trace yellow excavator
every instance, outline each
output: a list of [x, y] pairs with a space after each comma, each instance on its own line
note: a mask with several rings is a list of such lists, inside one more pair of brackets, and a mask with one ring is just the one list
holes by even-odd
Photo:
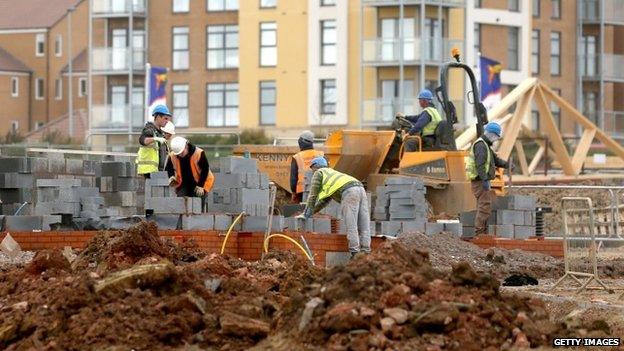
[[[421, 137], [406, 134], [412, 124], [403, 117], [397, 116], [393, 124], [393, 130], [372, 131], [366, 130], [341, 130], [329, 134], [324, 145], [317, 148], [324, 151], [332, 168], [351, 175], [364, 182], [368, 190], [374, 192], [377, 185], [383, 185], [385, 178], [396, 174], [421, 178], [427, 187], [426, 197], [436, 214], [442, 213], [455, 214], [475, 208], [475, 201], [465, 170], [465, 161], [468, 151], [457, 150], [452, 125], [458, 122], [455, 106], [449, 99], [448, 86], [448, 77], [450, 69], [463, 69], [468, 76], [471, 90], [467, 96], [474, 106], [477, 135], [482, 135], [484, 126], [488, 122], [486, 109], [480, 101], [477, 81], [471, 68], [460, 61], [459, 51], [454, 49], [453, 54], [455, 61], [446, 63], [442, 66], [440, 76], [440, 86], [435, 89], [435, 95], [443, 110], [443, 119], [436, 129], [436, 143], [432, 150], [423, 150]], [[235, 147], [234, 154], [239, 155], [249, 152], [251, 156], [258, 159], [259, 169], [269, 174], [270, 179], [290, 193], [290, 173], [291, 157], [300, 150], [297, 146], [240, 145]], [[492, 188], [500, 194], [505, 190], [501, 171], [492, 183]], [[405, 141], [415, 138], [419, 149], [410, 153], [404, 150]]]

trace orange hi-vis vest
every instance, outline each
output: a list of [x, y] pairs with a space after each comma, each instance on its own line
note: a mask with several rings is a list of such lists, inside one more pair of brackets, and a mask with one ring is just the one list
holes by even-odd
[[[199, 182], [201, 171], [198, 166], [200, 158], [202, 155], [203, 150], [197, 146], [193, 155], [191, 156], [190, 163], [192, 174], [196, 182]], [[180, 188], [182, 185], [182, 175], [180, 161], [179, 157], [175, 155], [171, 154], [171, 158], [173, 166], [175, 171], [175, 175], [178, 185], [176, 189]], [[215, 178], [212, 172], [209, 169], [208, 174], [205, 182], [202, 187], [208, 193], [213, 187]]]
[[296, 162], [298, 169], [298, 176], [296, 188], [296, 193], [304, 193], [304, 181], [305, 173], [310, 170], [311, 161], [315, 158], [320, 156], [324, 156], [324, 152], [312, 149], [304, 150], [297, 153], [292, 157]]

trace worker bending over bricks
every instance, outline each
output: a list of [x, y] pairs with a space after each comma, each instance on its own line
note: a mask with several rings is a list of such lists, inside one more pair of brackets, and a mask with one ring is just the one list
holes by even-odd
[[202, 198], [202, 210], [204, 210], [205, 200], [205, 194], [210, 191], [214, 183], [214, 176], [210, 170], [208, 161], [204, 151], [200, 148], [195, 146], [182, 137], [176, 137], [171, 140], [171, 154], [165, 167], [169, 177], [169, 185], [175, 188], [177, 195], [181, 197], [198, 197]]
[[370, 246], [371, 242], [369, 209], [367, 197], [362, 183], [353, 177], [329, 168], [327, 161], [324, 157], [315, 157], [311, 163], [311, 168], [314, 172], [312, 179], [310, 191], [304, 213], [300, 217], [309, 218], [324, 208], [332, 199], [341, 204], [342, 217], [345, 223], [350, 254], [352, 259], [360, 251], [370, 253]]

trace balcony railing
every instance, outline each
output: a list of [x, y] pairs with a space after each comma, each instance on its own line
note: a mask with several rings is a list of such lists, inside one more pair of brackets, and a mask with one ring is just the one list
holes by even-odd
[[[415, 115], [420, 113], [422, 109], [419, 105], [417, 98], [411, 97], [407, 98], [404, 98], [403, 108], [401, 108], [401, 103], [399, 99], [380, 99], [364, 100], [362, 108], [362, 122], [364, 125], [387, 126], [391, 125], [395, 117], [396, 113], [401, 112], [407, 115]], [[460, 124], [463, 123], [464, 117], [464, 100], [453, 100]], [[438, 110], [442, 114], [443, 112], [441, 108], [437, 106]]]
[[583, 0], [582, 7], [582, 20], [585, 22], [600, 22], [601, 10], [600, 5], [604, 5], [604, 21], [612, 23], [624, 23], [624, 1], [620, 0]]
[[624, 81], [624, 61], [624, 55], [608, 54], [603, 54], [604, 66], [601, 68], [601, 55], [597, 54], [593, 54], [591, 55], [581, 55], [579, 58], [579, 71], [582, 77], [588, 79], [600, 79], [601, 74], [603, 79], [608, 80]]
[[[92, 69], [95, 73], [108, 72], [124, 72], [129, 70], [131, 58], [130, 57], [130, 48], [118, 48], [107, 47], [103, 48], [92, 48], [93, 62]], [[132, 60], [133, 64], [133, 69], [140, 73], [144, 72], [145, 62], [145, 49], [133, 48], [133, 56]]]
[[128, 130], [129, 116], [131, 114], [132, 129], [139, 129], [144, 125], [145, 111], [143, 106], [132, 106], [132, 112], [129, 111], [129, 105], [93, 105], [92, 110], [90, 129], [97, 130], [108, 130], [113, 131], [118, 130], [123, 131]]
[[93, 0], [93, 7], [92, 12], [94, 15], [105, 16], [122, 16], [129, 15], [131, 9], [134, 14], [139, 15], [145, 15], [145, 0]]
[[[415, 5], [420, 4], [424, 1], [425, 4], [446, 6], [465, 6], [466, 0], [403, 0], [403, 5]], [[367, 6], [400, 6], [400, 0], [362, 0], [363, 4]]]
[[401, 56], [401, 46], [403, 51], [403, 61], [408, 64], [418, 63], [417, 61], [423, 60], [429, 63], [441, 63], [451, 60], [450, 53], [452, 48], [456, 47], [463, 51], [463, 40], [459, 40], [444, 38], [428, 38], [424, 39], [424, 52], [422, 49], [423, 39], [419, 38], [404, 38], [402, 45], [399, 38], [376, 38], [372, 39], [365, 39], [363, 43], [363, 62], [368, 64], [389, 65], [397, 65]]
[[604, 111], [604, 117], [603, 121], [604, 131], [613, 137], [619, 139], [624, 139], [624, 111]]

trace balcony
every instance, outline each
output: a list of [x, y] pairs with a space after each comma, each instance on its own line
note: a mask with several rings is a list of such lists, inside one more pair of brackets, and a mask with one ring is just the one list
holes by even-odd
[[[464, 7], [466, 4], [466, 0], [402, 0], [403, 4], [407, 6], [410, 5], [420, 5], [423, 1], [427, 5], [436, 5], [452, 7]], [[401, 1], [399, 0], [362, 0], [363, 5], [366, 6], [382, 7], [385, 6], [399, 6]]]
[[97, 17], [129, 17], [131, 12], [133, 16], [139, 16], [143, 17], [146, 15], [145, 0], [93, 0], [92, 16]]
[[[425, 64], [439, 65], [451, 60], [450, 52], [452, 48], [457, 47], [463, 52], [463, 40], [443, 38], [428, 38], [424, 39], [424, 43], [425, 51], [420, 50], [423, 39], [419, 38], [404, 38], [403, 43], [403, 58], [404, 64], [409, 65], [419, 64], [424, 61]], [[373, 39], [364, 39], [363, 44], [363, 55], [362, 59], [364, 64], [376, 66], [394, 66], [399, 65], [401, 45], [399, 38], [375, 38]]]
[[[93, 58], [92, 70], [94, 74], [127, 74], [129, 70], [131, 61], [130, 48], [119, 48], [105, 47], [103, 48], [93, 48], [92, 52]], [[133, 48], [133, 52], [132, 62], [133, 74], [144, 74], [145, 70], [145, 49], [141, 48]]]
[[592, 24], [600, 23], [601, 11], [600, 4], [603, 4], [604, 8], [604, 22], [610, 24], [624, 24], [624, 1], [620, 0], [583, 0], [582, 7], [582, 22]]
[[111, 131], [128, 131], [129, 115], [131, 112], [132, 129], [135, 130], [140, 129], [144, 126], [145, 114], [144, 106], [132, 106], [132, 111], [129, 113], [129, 105], [93, 105], [90, 124], [90, 130]]
[[604, 60], [604, 67], [601, 69], [601, 55], [595, 53], [591, 55], [579, 55], [579, 71], [583, 79], [593, 81], [601, 79], [601, 74], [603, 80], [614, 82], [624, 82], [624, 70], [621, 68], [624, 67], [624, 55], [608, 54], [602, 55], [602, 59]]
[[[401, 112], [407, 115], [415, 115], [420, 113], [422, 109], [419, 105], [417, 98], [411, 97], [405, 97], [402, 110], [399, 99], [380, 99], [364, 100], [362, 107], [362, 124], [369, 126], [390, 126], [394, 119], [396, 113]], [[452, 101], [455, 106], [460, 124], [463, 123], [464, 100], [454, 100]], [[442, 109], [437, 105], [438, 111], [443, 114]]]

